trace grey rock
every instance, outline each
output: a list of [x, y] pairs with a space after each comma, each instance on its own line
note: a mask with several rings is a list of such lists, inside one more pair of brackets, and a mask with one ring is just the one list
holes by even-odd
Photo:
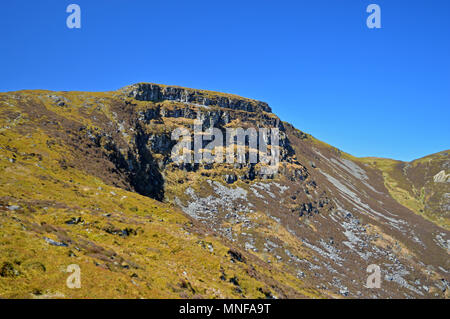
[[55, 241], [49, 238], [45, 237], [44, 236], [44, 240], [51, 245], [55, 246], [64, 247], [68, 247], [68, 245], [64, 243]]

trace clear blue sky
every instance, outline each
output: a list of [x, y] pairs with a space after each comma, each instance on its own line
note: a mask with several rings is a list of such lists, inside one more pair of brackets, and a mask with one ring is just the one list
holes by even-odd
[[[278, 116], [320, 139], [357, 156], [377, 156], [409, 160], [450, 148], [450, 0], [375, 0], [241, 1], [93, 0], [51, 0], [30, 1], [17, 0], [0, 2], [0, 91], [27, 89], [78, 90], [96, 91], [113, 90], [132, 83], [144, 81], [228, 92], [268, 102]], [[78, 30], [66, 28], [66, 7], [72, 3], [80, 4], [82, 12], [82, 28]], [[368, 29], [365, 23], [367, 17], [366, 8], [371, 3], [380, 4], [382, 29]]]

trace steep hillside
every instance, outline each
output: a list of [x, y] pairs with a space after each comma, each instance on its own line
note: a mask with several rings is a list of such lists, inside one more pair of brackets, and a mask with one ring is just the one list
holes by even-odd
[[361, 161], [381, 170], [387, 187], [391, 195], [401, 204], [448, 230], [450, 229], [450, 177], [448, 173], [450, 169], [449, 151], [445, 151], [434, 154], [415, 160], [410, 163], [386, 159], [376, 158], [369, 158], [361, 159]]
[[[406, 297], [439, 298], [448, 297], [449, 267], [448, 192], [448, 153], [443, 152], [430, 158], [404, 163], [382, 159], [356, 159], [279, 120], [266, 103], [228, 94], [170, 86], [140, 83], [116, 91], [95, 93], [81, 92], [25, 91], [0, 93], [0, 297], [50, 297], [239, 298]], [[275, 128], [279, 130], [280, 165], [278, 172], [266, 174], [262, 163], [177, 163], [171, 160], [171, 151], [177, 142], [171, 139], [172, 130], [182, 127], [191, 130], [199, 119], [205, 128]], [[82, 275], [82, 289], [66, 288], [66, 267], [71, 264], [79, 264]], [[380, 265], [383, 281], [380, 289], [366, 288], [367, 268], [370, 264]], [[245, 146], [245, 158], [249, 157], [252, 148]]]

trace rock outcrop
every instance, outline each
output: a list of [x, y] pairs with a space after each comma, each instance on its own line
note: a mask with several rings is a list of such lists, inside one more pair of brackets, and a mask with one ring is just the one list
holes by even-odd
[[168, 100], [194, 104], [204, 106], [218, 106], [224, 108], [228, 108], [236, 110], [241, 110], [249, 112], [253, 112], [262, 111], [271, 113], [271, 109], [267, 103], [241, 97], [235, 95], [199, 90], [185, 88], [173, 86], [169, 86], [146, 83], [139, 83], [123, 88], [122, 91], [137, 100], [157, 102], [159, 101]]

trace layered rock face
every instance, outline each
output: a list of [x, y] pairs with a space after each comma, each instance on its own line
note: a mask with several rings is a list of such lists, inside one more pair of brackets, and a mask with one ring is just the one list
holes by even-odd
[[[227, 164], [223, 163], [216, 164], [188, 163], [177, 164], [172, 162], [171, 151], [178, 141], [172, 139], [172, 133], [176, 128], [184, 127], [194, 134], [194, 120], [201, 122], [203, 130], [214, 127], [220, 129], [225, 138], [227, 128], [254, 128], [279, 129], [280, 160], [293, 162], [293, 151], [286, 134], [284, 125], [271, 111], [266, 103], [228, 94], [143, 83], [123, 88], [110, 106], [114, 119], [111, 127], [101, 130], [86, 130], [86, 136], [98, 147], [102, 147], [107, 153], [110, 160], [125, 178], [124, 182], [140, 194], [160, 200], [164, 199], [165, 189], [164, 171], [182, 170], [195, 172], [201, 169], [207, 169], [213, 174], [230, 182], [235, 181], [238, 177], [242, 180], [252, 180], [256, 177], [273, 178], [274, 174], [268, 175], [262, 173], [261, 167], [249, 162], [249, 149], [245, 153], [246, 161], [242, 163]], [[205, 148], [209, 141], [204, 140], [200, 148]], [[96, 125], [104, 128], [104, 123], [97, 121]], [[267, 138], [267, 143], [271, 145], [271, 134]], [[190, 149], [194, 150], [194, 139], [192, 139]], [[225, 149], [227, 142], [224, 138], [222, 145]], [[234, 138], [233, 145], [237, 145], [237, 138]], [[227, 170], [215, 170], [218, 166]], [[58, 101], [66, 98], [52, 98]], [[245, 140], [248, 144], [248, 135]]]
[[212, 105], [237, 110], [241, 110], [249, 112], [256, 112], [258, 111], [271, 112], [271, 108], [264, 102], [252, 100], [230, 95], [222, 96], [218, 93], [178, 87], [170, 86], [163, 86], [155, 84], [145, 83], [141, 83], [126, 87], [122, 90], [129, 96], [141, 101], [148, 101], [157, 102], [165, 100], [176, 101], [186, 103], [190, 103], [204, 106], [208, 106]]
[[[204, 168], [215, 174], [221, 174], [222, 178], [230, 183], [238, 179], [245, 180], [252, 180], [256, 177], [266, 178], [274, 178], [274, 174], [262, 174], [262, 167], [249, 162], [249, 150], [245, 150], [245, 162], [229, 165], [225, 163], [215, 164], [190, 163], [174, 164], [170, 157], [172, 149], [177, 142], [171, 139], [171, 132], [177, 128], [184, 127], [193, 132], [194, 127], [193, 120], [201, 121], [203, 130], [214, 127], [220, 129], [224, 138], [222, 146], [226, 148], [226, 129], [239, 127], [243, 129], [252, 128], [256, 130], [262, 128], [278, 130], [278, 138], [280, 161], [294, 163], [293, 150], [289, 143], [285, 128], [279, 118], [272, 114], [269, 106], [263, 102], [227, 94], [151, 84], [141, 83], [120, 90], [129, 100], [125, 99], [125, 105], [132, 110], [129, 124], [133, 129], [133, 134], [139, 134], [139, 138], [130, 138], [134, 150], [127, 152], [132, 154], [146, 152], [146, 149], [158, 157], [158, 169], [197, 171]], [[131, 172], [142, 165], [132, 159], [129, 168]], [[215, 170], [218, 166], [227, 170], [221, 173]], [[270, 131], [266, 143], [272, 144]], [[302, 168], [299, 164], [296, 174], [301, 174]], [[123, 114], [123, 107], [117, 110], [116, 114]], [[204, 140], [201, 148], [206, 148], [208, 141]], [[256, 140], [259, 148], [259, 132], [257, 132]], [[233, 148], [237, 143], [237, 138], [233, 138]], [[194, 140], [192, 139], [190, 149], [194, 149]], [[245, 141], [248, 146], [249, 136], [245, 136]], [[139, 146], [135, 145], [135, 141], [139, 141]], [[176, 126], [171, 123], [176, 120]]]

